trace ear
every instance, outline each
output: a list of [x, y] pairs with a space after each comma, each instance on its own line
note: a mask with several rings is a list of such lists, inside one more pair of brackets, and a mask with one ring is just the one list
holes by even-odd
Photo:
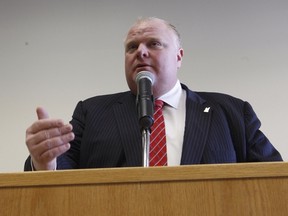
[[184, 50], [181, 48], [179, 48], [177, 55], [177, 68], [179, 69], [181, 67], [183, 55], [184, 55]]

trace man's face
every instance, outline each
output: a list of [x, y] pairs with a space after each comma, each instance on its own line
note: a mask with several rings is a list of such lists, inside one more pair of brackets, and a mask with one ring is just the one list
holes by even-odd
[[156, 98], [167, 92], [174, 86], [177, 80], [177, 71], [179, 67], [180, 69], [183, 54], [183, 50], [179, 46], [175, 33], [165, 24], [159, 20], [150, 20], [133, 26], [128, 33], [125, 42], [125, 67], [126, 79], [129, 87], [135, 95], [137, 92], [137, 86], [135, 82], [136, 74], [142, 71], [149, 71], [155, 75], [155, 81], [153, 87], [153, 93]]

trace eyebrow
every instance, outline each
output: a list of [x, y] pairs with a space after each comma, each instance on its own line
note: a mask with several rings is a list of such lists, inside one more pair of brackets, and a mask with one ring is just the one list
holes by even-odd
[[[147, 42], [152, 41], [159, 41], [164, 43], [163, 39], [161, 39], [158, 37], [145, 37], [145, 40], [143, 41], [149, 41]], [[134, 39], [129, 40], [125, 41], [126, 46], [127, 45], [133, 43], [138, 43], [138, 42], [137, 38], [136, 40]]]

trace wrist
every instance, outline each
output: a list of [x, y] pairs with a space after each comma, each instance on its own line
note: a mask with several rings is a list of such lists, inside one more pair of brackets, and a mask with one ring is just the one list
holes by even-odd
[[51, 162], [45, 165], [40, 165], [34, 162], [33, 161], [32, 156], [30, 159], [31, 170], [33, 171], [48, 170], [55, 170], [53, 171], [57, 170], [57, 163], [55, 158], [52, 162]]

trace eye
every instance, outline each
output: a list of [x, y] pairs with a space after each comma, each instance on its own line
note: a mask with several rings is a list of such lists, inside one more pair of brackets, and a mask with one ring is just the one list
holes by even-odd
[[125, 48], [126, 52], [131, 52], [137, 49], [138, 47], [138, 45], [134, 43], [129, 43], [131, 44], [127, 44], [126, 49]]
[[163, 47], [163, 44], [159, 41], [154, 40], [150, 42], [149, 45], [152, 49], [153, 48], [158, 49]]

